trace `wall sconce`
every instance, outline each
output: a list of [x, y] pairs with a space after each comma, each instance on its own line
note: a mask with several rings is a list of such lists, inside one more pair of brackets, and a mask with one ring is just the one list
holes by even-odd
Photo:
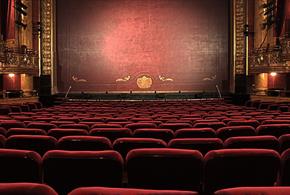
[[15, 74], [14, 73], [10, 73], [8, 74], [9, 78], [14, 78], [15, 76]]

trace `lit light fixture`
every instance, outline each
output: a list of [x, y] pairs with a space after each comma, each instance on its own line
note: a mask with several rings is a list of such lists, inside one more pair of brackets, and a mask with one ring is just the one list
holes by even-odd
[[276, 72], [272, 72], [269, 74], [273, 77], [277, 76], [277, 73]]
[[16, 75], [14, 73], [10, 73], [7, 75], [11, 78], [12, 78]]

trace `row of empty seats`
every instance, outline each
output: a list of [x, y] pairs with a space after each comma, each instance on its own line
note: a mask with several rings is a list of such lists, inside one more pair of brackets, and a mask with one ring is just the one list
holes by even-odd
[[119, 138], [112, 142], [107, 137], [89, 136], [65, 136], [58, 140], [51, 136], [39, 135], [15, 135], [11, 136], [7, 139], [0, 135], [0, 148], [31, 150], [36, 152], [41, 155], [50, 150], [54, 150], [87, 151], [115, 150], [122, 154], [124, 158], [130, 150], [140, 148], [173, 148], [197, 150], [204, 154], [212, 150], [224, 149], [247, 148], [271, 149], [281, 153], [289, 148], [290, 148], [290, 134], [281, 136], [278, 140], [275, 136], [247, 136], [233, 137], [229, 138], [223, 142], [221, 139], [215, 138], [181, 138], [173, 139], [168, 143], [167, 143], [160, 139], [152, 138]]
[[[15, 108], [5, 115], [0, 116], [0, 142], [3, 147], [15, 149], [0, 149], [0, 163], [3, 170], [0, 175], [0, 182], [34, 182], [46, 184], [53, 188], [59, 194], [123, 194], [197, 194], [230, 193], [221, 189], [236, 187], [263, 186], [290, 185], [289, 167], [290, 145], [290, 115], [289, 111], [260, 109], [253, 107], [229, 105], [221, 101], [207, 101], [133, 102], [101, 101], [99, 102], [66, 102], [62, 105], [46, 108], [35, 106], [25, 110]], [[171, 190], [166, 192], [159, 190]]]
[[[249, 126], [231, 126], [219, 128], [216, 130], [210, 127], [188, 128], [180, 128], [180, 124], [172, 123], [171, 127], [163, 128], [149, 127], [147, 123], [134, 123], [136, 130], [135, 128], [133, 132], [131, 128], [120, 127], [117, 125], [102, 124], [88, 130], [85, 125], [77, 124], [72, 125], [64, 126], [60, 128], [55, 127], [48, 123], [32, 123], [26, 127], [25, 126], [19, 127], [17, 122], [0, 122], [0, 134], [8, 137], [12, 135], [21, 134], [48, 135], [55, 137], [58, 139], [63, 136], [70, 135], [84, 135], [103, 136], [107, 137], [113, 142], [116, 138], [125, 137], [147, 137], [158, 138], [162, 139], [167, 142], [174, 138], [213, 138], [217, 137], [224, 140], [230, 137], [239, 136], [271, 135], [277, 137], [286, 134], [290, 134], [290, 124], [273, 124], [261, 125], [256, 128]], [[172, 130], [174, 125], [177, 129]], [[7, 127], [7, 123], [9, 123], [9, 127]], [[6, 125], [6, 127], [2, 127]]]
[[[127, 188], [120, 188], [98, 187], [80, 187], [72, 191], [67, 195], [198, 195], [198, 192], [187, 191], [165, 190], [150, 190]], [[28, 183], [8, 183], [6, 184], [0, 184], [0, 194], [13, 195], [57, 195], [57, 193], [50, 187], [44, 184]], [[236, 188], [223, 189], [215, 192], [214, 195], [290, 195], [290, 187], [238, 187]]]
[[110, 150], [106, 151], [69, 151], [55, 150], [47, 152], [42, 158], [36, 153], [31, 151], [2, 149], [0, 151], [0, 167], [1, 173], [0, 178], [0, 182], [42, 182], [49, 185], [59, 193], [64, 194], [78, 187], [87, 186], [119, 187], [126, 186], [133, 188], [176, 190], [185, 190], [210, 193], [220, 189], [233, 187], [248, 186], [259, 186], [290, 185], [290, 150], [285, 151], [281, 156], [276, 152], [272, 150], [262, 149], [231, 149], [215, 150], [211, 151], [204, 156], [199, 152], [195, 150], [171, 149], [162, 149], [158, 148], [144, 149], [133, 149], [128, 154], [125, 161], [118, 152]]

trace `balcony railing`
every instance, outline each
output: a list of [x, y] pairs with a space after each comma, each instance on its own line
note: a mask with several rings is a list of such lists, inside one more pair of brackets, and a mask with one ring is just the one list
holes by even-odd
[[279, 46], [265, 47], [257, 49], [256, 49], [250, 53], [249, 62], [249, 70], [250, 74], [260, 73], [267, 72], [290, 72], [290, 65], [286, 62], [290, 60], [290, 38], [282, 38], [280, 39], [281, 45]]
[[24, 49], [18, 48], [12, 48], [6, 47], [5, 41], [1, 41], [0, 44], [0, 73], [7, 73], [11, 72], [16, 73], [24, 73], [36, 75], [38, 74], [38, 68], [39, 70], [38, 63], [38, 55], [35, 51], [28, 49], [22, 50]]

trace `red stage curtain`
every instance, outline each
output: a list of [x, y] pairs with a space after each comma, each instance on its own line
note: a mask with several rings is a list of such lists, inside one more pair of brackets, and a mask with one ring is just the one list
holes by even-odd
[[277, 0], [277, 4], [276, 21], [274, 31], [274, 35], [275, 37], [279, 37], [281, 36], [284, 23], [285, 17], [285, 6], [286, 0]]
[[15, 39], [15, 19], [14, 0], [1, 0], [0, 8], [1, 14], [0, 13], [1, 25], [0, 30], [2, 35], [3, 35], [4, 40]]
[[285, 28], [284, 26], [285, 32], [284, 32], [289, 38], [290, 34], [290, 0], [284, 0], [286, 1], [285, 4], [285, 8], [284, 6], [285, 10]]
[[15, 12], [14, 7], [15, 5], [14, 0], [8, 0], [7, 7], [6, 25], [6, 40], [13, 39], [15, 39]]

